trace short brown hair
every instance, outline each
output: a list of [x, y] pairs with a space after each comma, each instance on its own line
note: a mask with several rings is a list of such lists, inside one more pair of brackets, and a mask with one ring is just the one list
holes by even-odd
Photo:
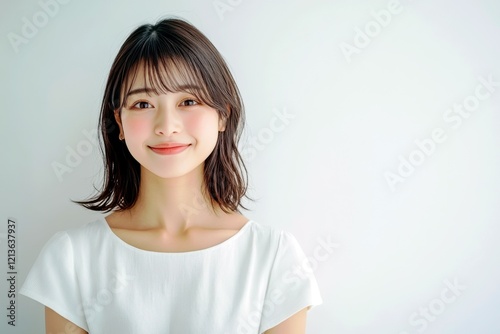
[[[213, 209], [215, 201], [225, 213], [237, 211], [239, 207], [246, 209], [241, 203], [242, 196], [246, 197], [248, 173], [237, 146], [244, 127], [244, 107], [239, 90], [222, 56], [205, 35], [188, 22], [175, 18], [159, 20], [155, 25], [148, 24], [142, 25], [132, 32], [121, 47], [112, 65], [108, 78], [101, 107], [99, 127], [99, 138], [105, 166], [103, 184], [97, 195], [85, 201], [73, 201], [90, 210], [108, 212], [114, 209], [123, 210], [130, 208], [137, 202], [140, 180], [140, 165], [132, 156], [123, 142], [119, 140], [119, 129], [114, 116], [114, 111], [122, 108], [125, 102], [124, 98], [137, 74], [139, 66], [143, 66], [152, 88], [157, 92], [166, 92], [187, 91], [218, 111], [219, 116], [226, 120], [225, 131], [219, 133], [215, 148], [205, 161], [203, 192], [209, 198]], [[180, 75], [165, 76], [171, 69]], [[198, 85], [198, 89], [186, 88], [185, 84]], [[129, 82], [129, 87], [124, 87]]]

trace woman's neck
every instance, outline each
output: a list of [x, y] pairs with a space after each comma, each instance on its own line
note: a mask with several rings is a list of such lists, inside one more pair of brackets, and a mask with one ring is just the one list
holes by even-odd
[[155, 229], [162, 230], [172, 236], [183, 236], [190, 228], [205, 227], [209, 227], [208, 223], [217, 221], [221, 217], [228, 214], [224, 213], [217, 204], [213, 210], [208, 198], [202, 194], [203, 174], [203, 164], [189, 173], [175, 178], [161, 178], [146, 169], [142, 168], [140, 186], [137, 201], [133, 208], [128, 210], [135, 229]]

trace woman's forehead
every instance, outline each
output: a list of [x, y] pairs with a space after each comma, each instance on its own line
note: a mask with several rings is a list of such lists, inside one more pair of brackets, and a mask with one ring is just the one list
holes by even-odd
[[129, 72], [124, 84], [124, 90], [128, 91], [139, 88], [149, 88], [161, 92], [172, 91], [180, 91], [186, 88], [199, 88], [204, 85], [196, 79], [192, 70], [188, 70], [185, 64], [174, 63], [173, 60], [166, 64], [165, 63], [161, 63], [154, 65], [143, 61], [139, 63]]

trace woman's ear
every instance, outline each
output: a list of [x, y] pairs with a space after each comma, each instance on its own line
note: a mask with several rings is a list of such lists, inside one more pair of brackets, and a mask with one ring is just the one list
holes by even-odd
[[229, 104], [227, 107], [227, 117], [223, 117], [219, 116], [219, 131], [221, 132], [225, 131], [227, 120], [229, 118], [231, 110]]
[[117, 123], [120, 130], [119, 137], [120, 140], [122, 140], [124, 139], [124, 135], [123, 128], [121, 120], [120, 111], [119, 109], [118, 109], [114, 111], [114, 117]]

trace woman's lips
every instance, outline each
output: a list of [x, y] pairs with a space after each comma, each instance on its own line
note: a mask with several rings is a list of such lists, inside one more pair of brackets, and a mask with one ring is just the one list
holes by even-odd
[[178, 144], [180, 145], [169, 145], [168, 147], [164, 145], [162, 146], [158, 146], [150, 147], [151, 150], [156, 153], [162, 155], [170, 155], [179, 153], [183, 151], [189, 147], [191, 145]]

